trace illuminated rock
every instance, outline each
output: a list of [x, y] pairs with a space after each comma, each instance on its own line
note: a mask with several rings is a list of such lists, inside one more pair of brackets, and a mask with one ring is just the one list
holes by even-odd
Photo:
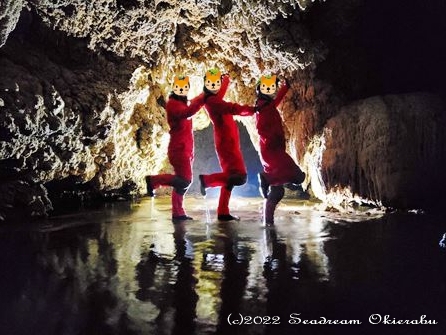
[[19, 19], [20, 13], [24, 5], [25, 1], [21, 0], [5, 0], [0, 3], [0, 48], [4, 45], [7, 39], [9, 34], [13, 31], [16, 26], [17, 22]]
[[413, 94], [378, 96], [355, 102], [341, 109], [340, 113], [328, 121], [324, 129], [325, 147], [323, 153], [321, 170], [326, 189], [339, 188], [350, 188], [352, 192], [364, 198], [374, 200], [388, 206], [403, 208], [415, 208], [426, 206], [436, 198], [442, 196], [445, 181], [444, 166], [446, 159], [446, 135], [444, 131], [446, 124], [443, 102], [439, 97], [431, 94], [415, 93]]
[[[297, 0], [281, 1], [166, 1], [114, 0], [92, 1], [71, 0], [63, 1], [6, 1], [0, 4], [0, 192], [0, 220], [18, 210], [26, 214], [45, 215], [50, 209], [54, 191], [96, 192], [101, 196], [115, 192], [129, 196], [145, 194], [144, 175], [172, 169], [167, 161], [168, 128], [163, 107], [169, 93], [171, 77], [182, 72], [191, 78], [191, 97], [201, 92], [203, 74], [209, 67], [218, 67], [233, 78], [226, 99], [248, 104], [254, 104], [256, 80], [265, 72], [273, 72], [290, 79], [291, 89], [280, 106], [290, 155], [301, 165], [308, 177], [304, 185], [321, 198], [337, 185], [350, 187], [352, 192], [379, 202], [405, 206], [425, 196], [433, 178], [423, 185], [417, 184], [422, 167], [413, 152], [401, 158], [401, 167], [390, 156], [412, 143], [413, 138], [408, 135], [395, 142], [389, 133], [389, 151], [381, 152], [377, 145], [369, 143], [374, 136], [385, 136], [378, 131], [400, 129], [393, 125], [401, 119], [403, 127], [412, 125], [401, 111], [394, 119], [394, 107], [382, 107], [385, 100], [400, 105], [418, 106], [423, 100], [435, 111], [435, 99], [418, 95], [366, 100], [353, 103], [338, 114], [339, 107], [366, 95], [368, 64], [351, 50], [342, 38], [333, 51], [315, 35], [318, 29], [328, 31], [333, 40], [350, 28], [362, 0], [328, 1]], [[426, 166], [428, 175], [437, 162], [433, 157], [442, 157], [442, 147], [428, 141], [427, 133], [439, 131], [432, 116], [423, 121], [423, 132], [413, 129], [418, 148], [431, 144]], [[253, 117], [239, 117], [256, 148], [258, 140]], [[194, 118], [194, 130], [201, 130], [210, 125], [207, 115], [201, 110]], [[391, 160], [387, 163], [372, 162], [372, 157]], [[326, 77], [318, 76], [317, 70], [321, 63]], [[406, 167], [412, 164], [416, 172], [410, 175]], [[363, 105], [358, 115], [349, 110]], [[421, 121], [421, 112], [414, 111], [414, 118]], [[357, 128], [368, 119], [367, 127]], [[368, 111], [378, 107], [379, 113]], [[323, 135], [324, 128], [332, 130]]]

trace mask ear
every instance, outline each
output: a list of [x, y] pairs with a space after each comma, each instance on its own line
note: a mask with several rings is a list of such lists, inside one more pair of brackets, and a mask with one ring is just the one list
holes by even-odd
[[261, 76], [257, 81], [256, 86], [256, 93], [258, 96], [261, 92], [260, 93], [260, 88], [261, 82], [264, 77], [265, 76]]
[[177, 79], [180, 83], [184, 85], [189, 84], [189, 77], [187, 76], [178, 76], [178, 79]]

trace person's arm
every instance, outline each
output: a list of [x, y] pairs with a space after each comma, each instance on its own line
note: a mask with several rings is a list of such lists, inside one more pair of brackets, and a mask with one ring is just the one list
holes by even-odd
[[186, 104], [181, 102], [177, 102], [176, 101], [174, 105], [169, 106], [171, 111], [171, 116], [178, 119], [183, 119], [191, 117], [198, 112], [203, 105], [204, 103], [204, 92], [193, 99], [191, 100], [189, 105]]
[[222, 81], [220, 89], [216, 94], [216, 95], [219, 99], [223, 99], [224, 95], [225, 95], [227, 90], [229, 86], [230, 80], [229, 75], [225, 74], [221, 76], [221, 81]]
[[289, 85], [287, 81], [283, 81], [281, 86], [277, 94], [275, 99], [274, 100], [274, 104], [276, 108], [279, 105], [286, 94], [289, 88]]
[[212, 107], [213, 105], [214, 110], [218, 111], [219, 114], [227, 114], [245, 116], [250, 116], [254, 114], [255, 112], [254, 107], [252, 107], [248, 105], [242, 105], [235, 103], [222, 100], [218, 101], [214, 101]]
[[188, 107], [188, 113], [190, 114], [188, 117], [192, 116], [198, 112], [203, 106], [204, 104], [204, 99], [205, 95], [206, 94], [202, 93], [191, 100], [190, 99], [190, 103]]
[[254, 113], [255, 115], [255, 108], [251, 106], [247, 105], [242, 105], [234, 103], [231, 109], [231, 114], [235, 115], [246, 116], [252, 116]]

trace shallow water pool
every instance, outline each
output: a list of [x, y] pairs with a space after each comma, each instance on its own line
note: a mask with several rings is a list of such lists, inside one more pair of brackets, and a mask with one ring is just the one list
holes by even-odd
[[242, 217], [241, 221], [220, 223], [215, 220], [216, 199], [186, 198], [186, 207], [195, 220], [176, 224], [171, 223], [169, 198], [160, 197], [133, 203], [127, 202], [108, 204], [101, 208], [57, 217], [38, 223], [0, 228], [0, 334], [232, 334], [446, 334], [446, 313], [444, 308], [446, 293], [446, 252], [437, 245], [446, 226], [441, 214], [394, 213], [380, 217], [340, 215], [315, 210], [311, 205], [289, 199], [283, 200], [276, 214], [276, 227], [264, 229], [261, 224], [262, 199], [231, 199], [232, 212]]

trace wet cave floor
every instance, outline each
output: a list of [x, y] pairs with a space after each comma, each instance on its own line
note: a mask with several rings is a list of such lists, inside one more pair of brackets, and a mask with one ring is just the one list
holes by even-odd
[[438, 242], [446, 227], [444, 219], [440, 214], [392, 213], [379, 218], [342, 216], [316, 210], [296, 200], [284, 199], [276, 212], [276, 227], [262, 229], [260, 218], [262, 203], [261, 198], [232, 198], [231, 205], [234, 214], [241, 216], [241, 221], [221, 223], [215, 217], [216, 199], [186, 198], [186, 208], [195, 221], [173, 224], [170, 219], [170, 200], [167, 196], [135, 202], [110, 203], [101, 208], [52, 218], [38, 224], [0, 228], [0, 334], [74, 334], [393, 334], [446, 334], [446, 250], [440, 248]]

